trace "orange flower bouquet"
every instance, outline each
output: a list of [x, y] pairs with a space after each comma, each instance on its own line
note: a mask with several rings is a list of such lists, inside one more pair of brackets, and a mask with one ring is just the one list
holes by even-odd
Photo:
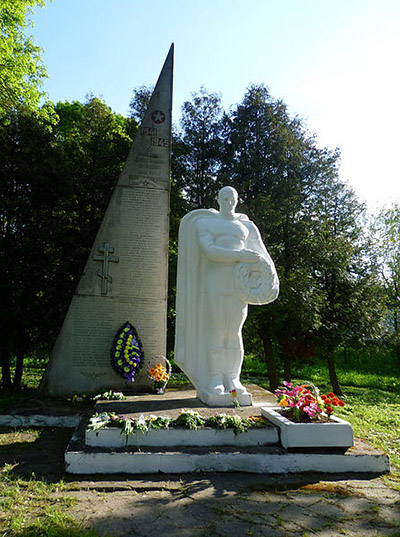
[[171, 374], [171, 364], [165, 357], [161, 356], [155, 356], [150, 362], [148, 366], [147, 373], [149, 380], [154, 384], [155, 393], [160, 394], [164, 394], [166, 386]]

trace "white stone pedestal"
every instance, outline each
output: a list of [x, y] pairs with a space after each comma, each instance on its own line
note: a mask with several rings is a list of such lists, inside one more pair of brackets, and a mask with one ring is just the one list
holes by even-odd
[[197, 391], [197, 397], [204, 403], [208, 406], [213, 407], [234, 407], [235, 405], [235, 398], [238, 404], [242, 407], [248, 406], [252, 406], [252, 397], [250, 393], [246, 391], [245, 393], [239, 394], [234, 398], [230, 393], [220, 395], [214, 394], [210, 394], [201, 391]]

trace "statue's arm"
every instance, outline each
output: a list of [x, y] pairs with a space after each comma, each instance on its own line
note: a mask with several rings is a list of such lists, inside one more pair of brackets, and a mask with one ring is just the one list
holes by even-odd
[[198, 238], [201, 250], [206, 257], [211, 261], [227, 263], [233, 263], [241, 261], [244, 262], [254, 262], [258, 259], [259, 255], [257, 252], [246, 249], [238, 250], [240, 249], [231, 249], [222, 247], [216, 244], [214, 238], [210, 232], [199, 225], [198, 230]]
[[203, 253], [209, 260], [217, 262], [232, 263], [239, 261], [239, 256], [240, 250], [228, 249], [221, 247], [216, 245], [212, 236], [209, 232], [205, 231], [200, 231], [198, 235], [200, 247]]

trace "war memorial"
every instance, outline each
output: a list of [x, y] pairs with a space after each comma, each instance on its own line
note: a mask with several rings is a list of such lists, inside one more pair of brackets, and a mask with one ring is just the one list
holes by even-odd
[[[239, 472], [282, 474], [301, 472], [350, 473], [386, 473], [389, 469], [389, 457], [355, 438], [350, 424], [338, 418], [319, 423], [292, 423], [278, 412], [275, 395], [257, 386], [241, 384], [240, 376], [244, 353], [242, 330], [249, 304], [266, 307], [279, 296], [279, 282], [275, 267], [256, 225], [244, 214], [235, 212], [239, 193], [228, 185], [220, 190], [215, 207], [191, 211], [182, 220], [179, 233], [176, 314], [175, 360], [194, 386], [189, 389], [154, 390], [155, 382], [162, 383], [165, 374], [167, 301], [169, 203], [171, 147], [173, 68], [174, 48], [172, 44], [158, 79], [146, 113], [118, 181], [56, 342], [39, 390], [42, 398], [64, 399], [85, 393], [93, 396], [111, 390], [125, 392], [124, 400], [98, 400], [92, 415], [78, 414], [53, 426], [77, 425], [65, 454], [65, 471], [74, 474], [117, 474], [208, 472]], [[46, 420], [37, 415], [33, 420], [41, 423]]]

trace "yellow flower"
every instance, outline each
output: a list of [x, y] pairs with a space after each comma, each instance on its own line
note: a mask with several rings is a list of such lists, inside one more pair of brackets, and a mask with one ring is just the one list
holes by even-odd
[[287, 403], [286, 399], [282, 399], [279, 403], [279, 406], [283, 407], [287, 407], [288, 405], [288, 401]]

